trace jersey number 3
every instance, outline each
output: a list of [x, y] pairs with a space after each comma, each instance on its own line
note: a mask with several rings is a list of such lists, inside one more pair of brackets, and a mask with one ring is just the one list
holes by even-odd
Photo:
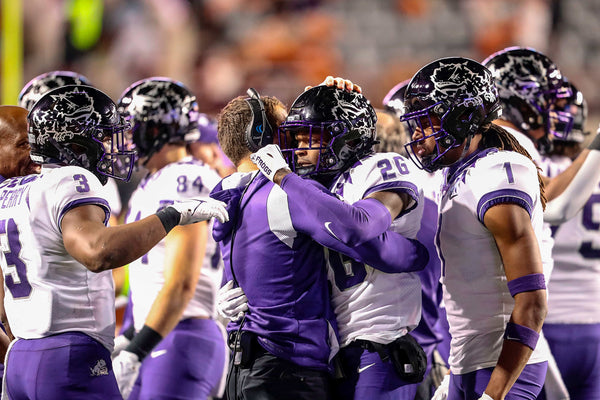
[[4, 255], [0, 259], [4, 273], [5, 284], [15, 299], [28, 297], [33, 290], [27, 278], [26, 264], [18, 257], [21, 251], [21, 246], [18, 229], [14, 220], [11, 218], [6, 220], [0, 220], [0, 249]]

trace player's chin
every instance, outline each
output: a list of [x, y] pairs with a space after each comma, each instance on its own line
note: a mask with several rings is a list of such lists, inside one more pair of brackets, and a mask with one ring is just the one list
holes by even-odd
[[41, 165], [33, 163], [31, 163], [27, 165], [23, 172], [23, 175], [38, 174], [41, 172]]

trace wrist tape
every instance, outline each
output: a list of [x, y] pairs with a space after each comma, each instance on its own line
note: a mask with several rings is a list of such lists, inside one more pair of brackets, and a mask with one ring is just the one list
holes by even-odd
[[176, 226], [179, 224], [180, 214], [177, 210], [172, 207], [167, 206], [161, 210], [156, 213], [160, 220], [167, 234]]
[[144, 325], [142, 329], [135, 335], [125, 350], [137, 355], [141, 362], [163, 338], [158, 332], [146, 325]]

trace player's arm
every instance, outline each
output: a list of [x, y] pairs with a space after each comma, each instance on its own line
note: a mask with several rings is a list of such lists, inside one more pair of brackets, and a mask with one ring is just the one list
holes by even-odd
[[145, 324], [163, 336], [167, 334], [177, 325], [184, 310], [195, 292], [204, 258], [208, 234], [208, 227], [206, 222], [175, 228], [165, 239], [165, 264], [164, 275], [165, 281], [152, 306]]
[[[142, 329], [134, 336], [129, 344], [116, 358], [126, 359], [137, 355], [136, 363], [141, 362], [164, 337], [173, 330], [180, 320], [187, 305], [194, 295], [205, 253], [208, 231], [208, 227], [206, 221], [192, 225], [177, 227], [165, 238], [164, 276], [165, 280], [163, 285], [152, 305]], [[117, 380], [124, 378], [118, 374]]]
[[105, 217], [105, 210], [95, 205], [84, 205], [70, 210], [64, 215], [61, 225], [64, 245], [68, 253], [94, 273], [122, 266], [131, 262], [145, 254], [163, 238], [168, 234], [160, 220], [155, 214], [136, 222], [107, 228], [104, 223]]
[[[396, 215], [392, 215], [386, 205], [376, 198], [367, 198], [358, 201], [353, 204], [348, 204], [306, 182], [305, 180], [288, 170], [280, 182], [281, 188], [286, 192], [290, 208], [296, 210], [308, 217], [312, 215], [316, 217], [314, 226], [320, 230], [335, 237], [341, 242], [351, 247], [357, 246], [378, 236], [387, 231]], [[394, 196], [402, 202], [401, 197], [396, 195]]]
[[104, 222], [107, 214], [104, 209], [95, 205], [83, 205], [73, 208], [66, 212], [61, 221], [61, 227], [64, 245], [69, 254], [93, 272], [99, 272], [125, 265], [145, 254], [163, 238], [177, 225], [186, 225], [207, 220], [214, 217], [223, 222], [228, 220], [228, 215], [224, 203], [211, 199], [191, 199], [168, 206], [155, 214], [138, 221], [113, 227], [105, 227]]
[[600, 127], [597, 133], [587, 149], [583, 150], [568, 168], [560, 174], [551, 179], [545, 177], [544, 182], [546, 187], [545, 192], [548, 203], [544, 215], [544, 220], [549, 223], [555, 224], [559, 224], [571, 218], [582, 208], [589, 198], [600, 180], [600, 168], [598, 168], [600, 161]]
[[565, 171], [553, 178], [546, 178], [545, 183], [545, 194], [548, 201], [544, 215], [544, 220], [549, 223], [556, 224], [560, 224], [573, 217], [585, 204], [600, 181], [600, 168], [597, 167], [600, 163], [600, 151], [597, 150], [585, 149], [573, 162]]
[[495, 400], [503, 399], [513, 385], [527, 363], [536, 344], [538, 336], [547, 312], [546, 292], [543, 277], [543, 268], [537, 240], [527, 211], [519, 205], [503, 203], [492, 207], [485, 213], [483, 221], [487, 229], [492, 233], [501, 256], [511, 292], [516, 302], [506, 331], [501, 353], [496, 366], [493, 371], [485, 392]]

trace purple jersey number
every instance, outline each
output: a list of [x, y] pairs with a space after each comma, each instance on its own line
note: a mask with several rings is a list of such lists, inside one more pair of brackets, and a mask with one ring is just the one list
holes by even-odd
[[366, 272], [365, 265], [361, 263], [334, 251], [330, 250], [329, 253], [329, 263], [334, 273], [335, 281], [337, 287], [341, 291], [362, 283], [366, 277]]
[[76, 188], [76, 190], [80, 193], [85, 193], [90, 191], [90, 187], [87, 179], [85, 175], [81, 174], [75, 174], [77, 175], [73, 175], [73, 180], [77, 181], [79, 184]]
[[[582, 214], [582, 224], [587, 230], [594, 231], [598, 231], [600, 228], [600, 221], [594, 219], [593, 209], [600, 204], [600, 194], [593, 194], [584, 206]], [[600, 258], [600, 249], [593, 247], [593, 243], [590, 241], [582, 242], [579, 249], [580, 254], [587, 259], [596, 259]]]
[[[4, 254], [6, 265], [6, 269], [4, 272], [5, 284], [15, 299], [28, 297], [31, 293], [32, 289], [27, 277], [26, 265], [19, 257], [21, 250], [21, 246], [18, 229], [14, 220], [11, 218], [7, 220], [0, 220], [0, 239], [1, 249]], [[13, 267], [16, 272], [16, 276], [13, 272]]]
[[[387, 159], [382, 159], [377, 162], [377, 166], [380, 170], [382, 176], [384, 180], [396, 179], [396, 173], [392, 171], [393, 169], [392, 163]], [[394, 162], [397, 172], [401, 175], [405, 175], [409, 173], [408, 166], [404, 163], [402, 158], [398, 156], [394, 157]]]

